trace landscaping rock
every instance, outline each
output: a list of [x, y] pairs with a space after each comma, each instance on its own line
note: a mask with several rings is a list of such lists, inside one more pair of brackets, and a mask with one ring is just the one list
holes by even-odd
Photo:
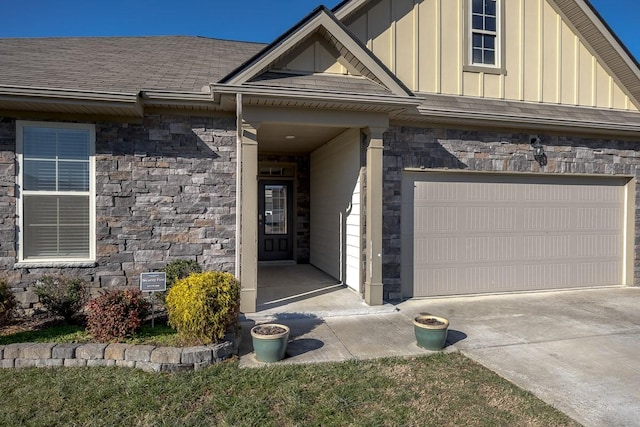
[[153, 350], [150, 361], [154, 363], [167, 364], [177, 364], [181, 363], [182, 350], [178, 348], [170, 347], [158, 347]]
[[149, 362], [151, 359], [151, 354], [156, 347], [149, 345], [135, 345], [137, 346], [132, 346], [125, 351], [125, 360], [132, 361], [136, 361]]
[[110, 344], [106, 347], [104, 355], [104, 359], [115, 360], [125, 360], [125, 351], [133, 346], [130, 344], [113, 343], [115, 344]]
[[95, 359], [104, 359], [104, 351], [108, 344], [84, 344], [76, 348], [76, 357], [79, 359], [84, 359], [88, 360]]
[[75, 358], [76, 349], [80, 346], [80, 344], [68, 343], [61, 344], [57, 344], [52, 350], [52, 359], [71, 359]]
[[211, 364], [212, 359], [212, 350], [208, 347], [203, 346], [199, 347], [194, 347], [184, 348], [182, 351], [181, 363], [186, 364], [194, 364], [194, 369], [196, 364], [203, 363]]
[[52, 356], [52, 350], [55, 344], [51, 343], [39, 343], [37, 344], [33, 344], [27, 345], [22, 348], [21, 357], [25, 359], [50, 359]]
[[64, 365], [62, 366], [69, 367], [86, 367], [87, 365], [87, 360], [85, 359], [65, 359], [64, 361]]

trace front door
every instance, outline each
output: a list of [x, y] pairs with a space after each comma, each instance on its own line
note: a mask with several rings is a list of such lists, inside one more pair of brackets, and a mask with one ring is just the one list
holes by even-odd
[[293, 260], [293, 188], [292, 181], [261, 181], [259, 183], [259, 204], [258, 229], [259, 261]]

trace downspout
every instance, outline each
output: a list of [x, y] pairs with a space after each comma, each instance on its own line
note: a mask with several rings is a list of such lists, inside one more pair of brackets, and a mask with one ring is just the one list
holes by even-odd
[[237, 131], [236, 164], [236, 227], [235, 234], [236, 240], [235, 263], [235, 275], [238, 280], [242, 280], [242, 274], [240, 262], [241, 258], [242, 240], [241, 226], [242, 222], [242, 159], [243, 121], [243, 107], [242, 94], [236, 93], [236, 100]]

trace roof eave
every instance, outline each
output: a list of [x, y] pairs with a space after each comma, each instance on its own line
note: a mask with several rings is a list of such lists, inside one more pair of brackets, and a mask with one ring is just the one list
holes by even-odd
[[433, 109], [422, 106], [417, 108], [418, 115], [404, 115], [398, 120], [433, 122], [468, 126], [473, 125], [489, 127], [528, 129], [538, 129], [547, 131], [589, 133], [608, 136], [621, 135], [640, 138], [640, 124], [617, 123], [590, 121], [557, 117], [537, 117], [496, 113], [468, 111]]

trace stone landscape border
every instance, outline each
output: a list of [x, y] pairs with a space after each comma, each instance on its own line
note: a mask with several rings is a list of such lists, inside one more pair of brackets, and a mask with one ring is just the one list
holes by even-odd
[[221, 362], [237, 355], [240, 343], [240, 336], [231, 340], [227, 340], [214, 345], [190, 347], [168, 347], [148, 345], [139, 345], [116, 343], [109, 344], [43, 343], [19, 343], [0, 346], [0, 368], [57, 367], [79, 367], [114, 366], [140, 369], [147, 372], [175, 372], [197, 370], [215, 363]]

